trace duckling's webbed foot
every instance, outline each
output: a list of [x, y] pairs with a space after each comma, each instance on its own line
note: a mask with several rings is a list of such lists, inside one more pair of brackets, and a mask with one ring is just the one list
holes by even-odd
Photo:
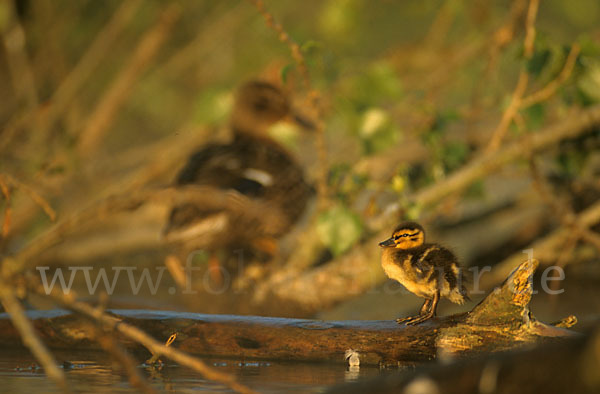
[[400, 318], [396, 319], [396, 322], [400, 324], [404, 323], [407, 325], [415, 325], [423, 322], [430, 319], [431, 318], [435, 315], [431, 312], [426, 314], [402, 318]]
[[435, 316], [436, 310], [437, 305], [439, 301], [439, 290], [432, 299], [426, 299], [423, 305], [420, 310], [419, 315], [408, 317], [395, 319], [398, 324], [406, 323], [404, 324], [408, 325], [415, 325], [430, 319]]

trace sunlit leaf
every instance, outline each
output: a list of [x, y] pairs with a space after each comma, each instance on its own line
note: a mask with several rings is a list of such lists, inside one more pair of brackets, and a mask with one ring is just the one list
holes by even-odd
[[358, 216], [345, 206], [341, 204], [337, 204], [332, 208], [322, 213], [318, 218], [317, 229], [318, 234], [324, 245], [328, 247], [335, 256], [342, 254], [358, 241], [362, 235], [363, 227]]
[[406, 178], [402, 176], [398, 175], [395, 175], [392, 180], [392, 185], [391, 185], [393, 190], [398, 193], [402, 193], [406, 187]]
[[585, 69], [584, 73], [579, 79], [577, 83], [578, 88], [581, 93], [588, 99], [593, 102], [600, 102], [600, 61], [595, 59], [591, 59], [587, 58], [584, 63]]

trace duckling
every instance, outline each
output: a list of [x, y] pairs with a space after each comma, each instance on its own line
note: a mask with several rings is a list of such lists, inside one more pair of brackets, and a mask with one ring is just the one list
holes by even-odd
[[[177, 176], [175, 185], [193, 184], [214, 187], [232, 196], [231, 201], [219, 201], [210, 206], [199, 206], [192, 203], [185, 203], [172, 208], [164, 234], [167, 241], [184, 243], [191, 247], [203, 249], [213, 254], [218, 251], [242, 253], [245, 258], [259, 256], [270, 258], [277, 253], [277, 239], [287, 232], [302, 214], [313, 192], [313, 188], [305, 181], [303, 170], [288, 151], [268, 135], [268, 128], [283, 120], [291, 120], [308, 130], [313, 128], [312, 122], [294, 112], [286, 94], [279, 88], [267, 82], [251, 81], [242, 86], [236, 95], [230, 125], [233, 137], [231, 143], [219, 144], [209, 144], [192, 155]], [[240, 213], [240, 207], [231, 204], [243, 204], [244, 201], [258, 202], [271, 211], [280, 212], [280, 222], [276, 227], [262, 222], [255, 212], [246, 216]], [[247, 204], [247, 212], [252, 210], [252, 204]]]
[[435, 243], [425, 243], [425, 233], [422, 226], [414, 222], [406, 222], [397, 226], [389, 239], [380, 242], [379, 246], [383, 248], [382, 259], [382, 266], [387, 276], [399, 282], [415, 295], [426, 299], [417, 316], [396, 319], [399, 324], [414, 325], [435, 317], [437, 304], [442, 296], [457, 304], [463, 304], [468, 298], [466, 289], [462, 284], [463, 274], [455, 256], [451, 251]]

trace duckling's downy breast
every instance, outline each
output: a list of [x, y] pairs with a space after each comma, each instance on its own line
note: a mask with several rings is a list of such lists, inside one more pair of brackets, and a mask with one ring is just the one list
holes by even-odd
[[418, 296], [427, 298], [432, 296], [436, 290], [435, 284], [430, 281], [430, 273], [417, 272], [415, 267], [413, 267], [412, 260], [413, 256], [410, 252], [400, 250], [393, 248], [384, 248], [382, 258], [382, 266], [387, 276], [399, 282], [411, 292]]

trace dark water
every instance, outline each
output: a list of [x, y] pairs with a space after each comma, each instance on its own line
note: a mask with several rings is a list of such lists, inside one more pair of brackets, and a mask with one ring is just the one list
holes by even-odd
[[[321, 364], [282, 362], [249, 361], [216, 359], [205, 359], [204, 361], [222, 371], [235, 375], [239, 381], [256, 390], [265, 393], [287, 392], [302, 393], [319, 393], [336, 384], [378, 375], [382, 372], [376, 367], [349, 367], [343, 364]], [[70, 365], [64, 368], [72, 392], [89, 393], [129, 393], [138, 392], [130, 386], [128, 379], [119, 366], [114, 366], [108, 356], [99, 352], [54, 352], [57, 362], [70, 361]], [[26, 350], [9, 350], [1, 349], [0, 354], [0, 393], [61, 393], [58, 389], [44, 374], [35, 361]], [[139, 366], [140, 371], [154, 388], [161, 392], [232, 392], [228, 388], [205, 380], [198, 374], [186, 368], [167, 363], [161, 370]]]

